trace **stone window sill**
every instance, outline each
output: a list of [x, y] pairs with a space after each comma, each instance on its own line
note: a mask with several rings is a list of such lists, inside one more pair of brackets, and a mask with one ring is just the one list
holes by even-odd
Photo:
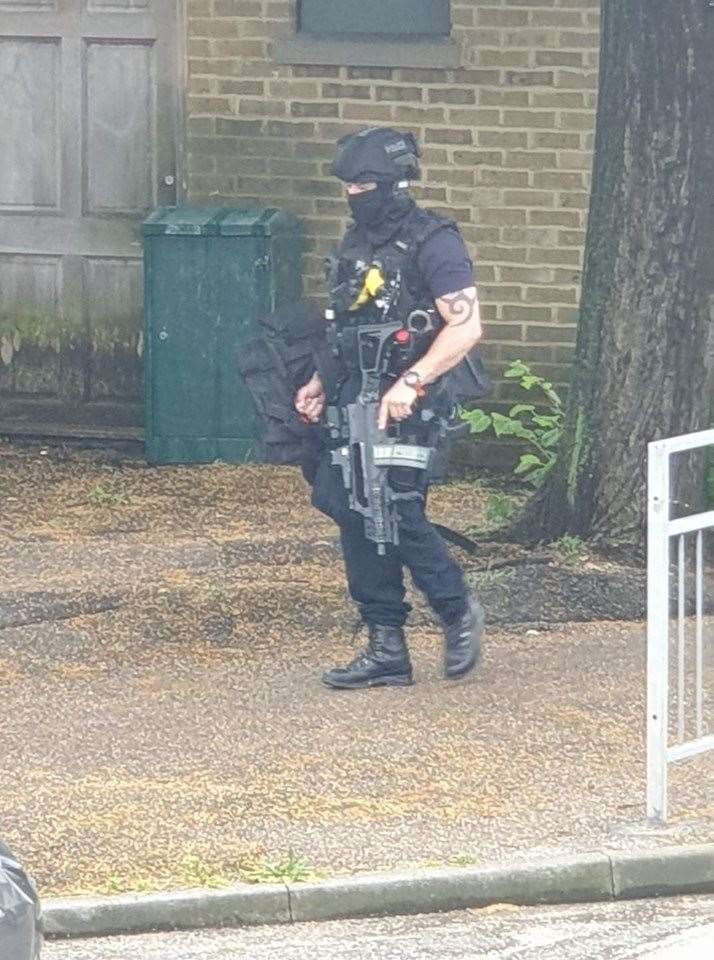
[[460, 66], [460, 49], [452, 38], [430, 38], [388, 40], [365, 37], [345, 38], [318, 37], [298, 34], [274, 41], [272, 48], [272, 60], [284, 64], [315, 65], [337, 65], [375, 67], [403, 67], [454, 68]]

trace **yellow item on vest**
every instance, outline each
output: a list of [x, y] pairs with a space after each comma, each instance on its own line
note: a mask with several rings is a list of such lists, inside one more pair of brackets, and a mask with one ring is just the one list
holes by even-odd
[[349, 307], [350, 311], [357, 310], [366, 303], [370, 298], [374, 298], [379, 291], [384, 287], [385, 282], [385, 278], [381, 270], [377, 267], [371, 267], [366, 273], [362, 289], [356, 299]]

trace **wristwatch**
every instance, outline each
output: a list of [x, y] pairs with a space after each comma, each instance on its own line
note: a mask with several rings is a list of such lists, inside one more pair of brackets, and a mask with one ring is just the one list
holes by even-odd
[[402, 376], [404, 383], [413, 388], [419, 392], [423, 387], [421, 376], [417, 371], [412, 369], [405, 372]]

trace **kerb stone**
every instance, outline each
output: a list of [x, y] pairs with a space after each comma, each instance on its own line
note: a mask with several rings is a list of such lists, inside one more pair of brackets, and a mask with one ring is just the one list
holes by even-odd
[[556, 860], [547, 865], [522, 865], [505, 868], [432, 870], [338, 879], [318, 884], [289, 885], [291, 912], [294, 921], [323, 920], [343, 918], [446, 911], [506, 902], [522, 905], [604, 900], [612, 896], [610, 864], [607, 856], [598, 854]]
[[665, 848], [651, 853], [627, 854], [615, 854], [611, 855], [615, 898], [633, 898], [694, 893], [701, 894], [714, 892], [714, 844], [692, 846], [687, 848], [677, 847]]
[[101, 900], [72, 898], [55, 899], [43, 909], [43, 927], [46, 936], [54, 937], [105, 936], [119, 934], [181, 929], [193, 929], [216, 926], [235, 926], [286, 923], [290, 922], [288, 895], [285, 885], [259, 887], [244, 884], [221, 890], [192, 890], [166, 894], [128, 895]]

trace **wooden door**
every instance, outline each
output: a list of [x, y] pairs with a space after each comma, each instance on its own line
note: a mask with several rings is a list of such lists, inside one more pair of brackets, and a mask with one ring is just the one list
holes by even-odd
[[179, 125], [178, 0], [0, 0], [0, 429], [24, 424], [30, 431], [52, 423], [91, 426], [141, 423], [142, 282], [140, 222], [151, 207], [177, 202]]

